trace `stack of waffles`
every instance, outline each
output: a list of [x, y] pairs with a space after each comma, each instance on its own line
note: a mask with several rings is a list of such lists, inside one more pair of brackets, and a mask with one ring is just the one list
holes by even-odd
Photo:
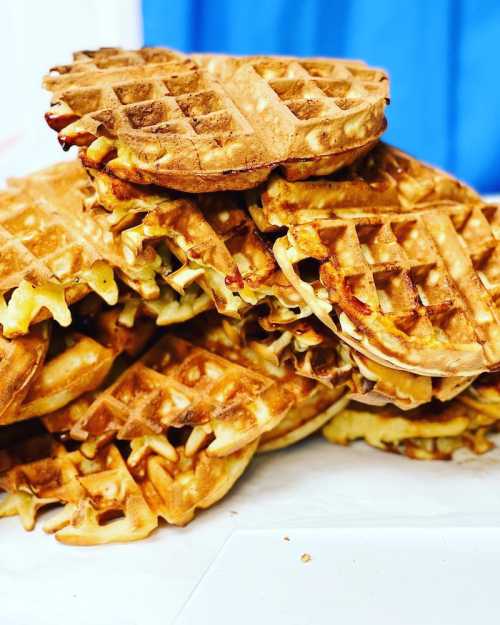
[[485, 453], [499, 421], [500, 311], [499, 207], [485, 204], [472, 188], [378, 140], [386, 127], [388, 75], [357, 61], [182, 54], [164, 49], [124, 50], [109, 48], [76, 53], [72, 64], [54, 67], [43, 83], [53, 96], [46, 119], [64, 149], [78, 146], [79, 158], [9, 182], [0, 197], [0, 489], [0, 516], [18, 515], [26, 529], [33, 528], [39, 511], [49, 504], [60, 506], [44, 527], [63, 543], [85, 545], [145, 538], [162, 520], [181, 526], [223, 497], [243, 473], [256, 453], [281, 449], [321, 430], [331, 443], [346, 444], [360, 438], [381, 449], [421, 459], [448, 459], [461, 446]]

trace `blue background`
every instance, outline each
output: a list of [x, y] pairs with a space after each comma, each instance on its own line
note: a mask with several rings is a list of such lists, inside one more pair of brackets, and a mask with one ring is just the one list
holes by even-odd
[[247, 54], [263, 53], [338, 56], [363, 59], [372, 65], [384, 67], [390, 71], [392, 99], [388, 112], [389, 128], [384, 138], [419, 157], [447, 169], [484, 192], [500, 191], [500, 0], [302, 0], [298, 1], [270, 0], [143, 0], [144, 45], [164, 45], [187, 51], [211, 51]]

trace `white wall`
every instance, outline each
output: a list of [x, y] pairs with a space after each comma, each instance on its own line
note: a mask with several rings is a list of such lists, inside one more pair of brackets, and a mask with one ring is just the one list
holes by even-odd
[[0, 111], [0, 187], [7, 176], [24, 174], [59, 160], [76, 157], [75, 148], [66, 157], [58, 145], [55, 132], [50, 130], [42, 118], [50, 100], [50, 94], [41, 88], [42, 77], [52, 65], [70, 62], [72, 51], [107, 46], [139, 47], [142, 43], [142, 25], [140, 7], [140, 0], [0, 0], [0, 48], [1, 80]]

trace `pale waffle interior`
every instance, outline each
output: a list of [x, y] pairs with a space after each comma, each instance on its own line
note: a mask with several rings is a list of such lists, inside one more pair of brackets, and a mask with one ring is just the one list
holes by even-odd
[[[186, 191], [206, 191], [249, 188], [266, 178], [274, 166], [295, 159], [314, 159], [359, 148], [374, 141], [385, 128], [384, 111], [387, 95], [387, 75], [359, 63], [325, 59], [303, 59], [260, 57], [235, 60], [218, 57], [216, 64], [203, 63], [211, 72], [204, 69], [191, 58], [168, 50], [146, 49], [131, 52], [107, 49], [76, 54], [74, 64], [55, 67], [52, 74], [45, 79], [45, 86], [54, 93], [53, 105], [45, 118], [57, 132], [64, 147], [74, 144], [88, 146], [83, 159], [134, 182], [149, 182]], [[103, 135], [114, 140], [92, 142]]]
[[109, 220], [115, 233], [120, 235], [124, 246], [133, 257], [141, 253], [149, 243], [160, 239], [181, 265], [162, 277], [166, 283], [182, 296], [191, 284], [196, 283], [207, 293], [221, 313], [235, 317], [248, 306], [270, 296], [275, 297], [286, 309], [304, 306], [302, 300], [281, 273], [268, 244], [262, 237], [243, 204], [243, 199], [235, 194], [219, 193], [191, 196], [176, 196], [152, 187], [140, 188], [93, 169], [91, 173], [96, 190], [96, 203], [109, 212]]
[[277, 260], [286, 276], [321, 320], [342, 338], [367, 355], [401, 368], [429, 375], [473, 375], [498, 364], [498, 315], [496, 303], [498, 286], [498, 207], [490, 205], [467, 206], [454, 205], [447, 209], [439, 208], [429, 211], [339, 220], [322, 220], [290, 228], [288, 236], [278, 240], [274, 247]]

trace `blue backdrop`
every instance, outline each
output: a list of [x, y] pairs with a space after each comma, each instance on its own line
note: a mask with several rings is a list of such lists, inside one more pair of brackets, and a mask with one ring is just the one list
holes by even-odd
[[215, 51], [245, 54], [262, 53], [335, 56], [360, 58], [390, 70], [393, 99], [388, 111], [389, 129], [386, 135], [387, 140], [423, 159], [445, 168], [473, 184], [483, 192], [500, 191], [500, 0], [320, 0], [303, 0], [295, 2], [283, 0], [143, 0], [144, 45], [164, 45], [187, 51]]

